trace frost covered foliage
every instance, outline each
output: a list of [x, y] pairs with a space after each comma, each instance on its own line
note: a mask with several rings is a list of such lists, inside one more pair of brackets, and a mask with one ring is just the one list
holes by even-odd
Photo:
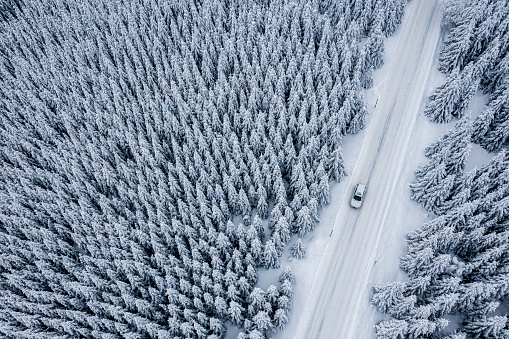
[[[451, 200], [449, 207], [438, 217], [428, 222], [416, 231], [409, 234], [408, 251], [401, 259], [400, 267], [408, 274], [409, 282], [396, 282], [375, 286], [372, 301], [381, 311], [389, 315], [394, 319], [377, 324], [376, 330], [379, 338], [509, 338], [507, 303], [509, 295], [509, 231], [507, 226], [509, 222], [509, 154], [505, 149], [484, 166], [461, 175], [462, 185], [455, 185], [456, 195], [462, 198], [455, 201]], [[457, 321], [457, 330], [453, 335], [447, 326], [451, 317]]]
[[475, 126], [474, 141], [491, 151], [500, 149], [500, 146], [507, 143], [509, 136], [507, 125], [508, 108], [507, 81], [509, 74], [509, 2], [496, 0], [448, 0], [445, 6], [444, 25], [450, 29], [439, 56], [439, 69], [448, 75], [445, 83], [437, 88], [431, 96], [424, 113], [436, 122], [448, 122], [454, 117], [461, 118], [471, 99], [478, 89], [491, 94], [489, 108], [478, 119]]
[[20, 10], [24, 0], [0, 0], [0, 21], [5, 21], [10, 19], [11, 18], [16, 17], [16, 10]]
[[424, 209], [437, 215], [442, 215], [458, 204], [466, 201], [468, 192], [463, 190], [465, 185], [463, 173], [471, 148], [471, 142], [472, 126], [469, 115], [465, 115], [455, 126], [455, 127], [441, 138], [426, 148], [425, 154], [430, 160], [428, 163], [418, 168], [415, 173], [416, 179], [410, 186], [412, 193], [411, 198], [421, 204]]
[[[451, 28], [439, 57], [440, 70], [448, 74], [447, 83], [437, 88], [424, 112], [436, 122], [448, 122], [455, 117], [460, 118], [455, 127], [425, 150], [429, 162], [416, 171], [416, 179], [410, 186], [413, 198], [436, 217], [408, 236], [408, 252], [401, 258], [400, 267], [408, 274], [408, 281], [375, 285], [372, 303], [393, 318], [376, 325], [377, 337], [386, 339], [407, 338], [442, 338], [455, 339], [478, 338], [509, 338], [508, 307], [509, 283], [509, 152], [504, 149], [482, 168], [464, 172], [473, 141], [490, 151], [498, 150], [509, 142], [509, 1], [474, 0], [470, 1], [451, 0], [446, 2], [444, 25]], [[465, 111], [471, 98], [479, 88], [491, 95], [486, 109], [472, 123]]]
[[382, 65], [383, 38], [394, 30], [401, 18], [406, 0], [310, 1], [290, 1], [58, 0], [26, 0], [0, 29], [0, 334], [10, 338], [117, 338], [223, 338], [227, 323], [241, 329], [239, 337], [262, 338], [272, 329], [284, 327], [293, 298], [291, 273], [285, 271], [280, 281], [264, 290], [256, 287], [257, 267], [279, 268], [279, 258], [292, 233], [303, 235], [315, 228], [319, 208], [329, 201], [329, 179], [342, 180], [344, 169], [340, 145], [343, 135], [363, 129], [366, 113], [360, 89], [370, 85], [372, 68]]

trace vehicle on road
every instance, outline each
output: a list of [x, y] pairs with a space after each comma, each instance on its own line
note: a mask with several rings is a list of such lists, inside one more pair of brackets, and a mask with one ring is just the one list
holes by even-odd
[[360, 183], [356, 185], [350, 204], [352, 207], [357, 209], [361, 207], [366, 190], [366, 186]]

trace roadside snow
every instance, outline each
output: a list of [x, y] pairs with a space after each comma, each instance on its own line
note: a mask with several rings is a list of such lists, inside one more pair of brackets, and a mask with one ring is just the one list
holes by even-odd
[[[427, 144], [436, 138], [423, 128], [425, 117], [417, 119], [416, 129], [412, 131], [418, 112], [422, 111], [420, 103], [428, 93], [427, 79], [439, 35], [440, 21], [440, 11], [436, 7], [437, 1], [421, 1], [412, 2], [407, 9], [408, 17], [403, 21], [401, 32], [387, 42], [387, 54], [392, 60], [375, 75], [376, 88], [367, 96], [370, 112], [378, 98], [378, 103], [365, 134], [351, 138], [363, 139], [355, 144], [362, 143], [357, 162], [349, 178], [339, 185], [339, 196], [333, 195], [339, 202], [332, 236], [324, 242], [316, 233], [310, 236], [315, 237], [308, 248], [325, 248], [318, 264], [313, 256], [313, 270], [297, 272], [296, 305], [288, 326], [278, 337], [285, 338], [366, 338], [372, 336], [377, 313], [369, 304], [370, 287], [374, 278], [388, 278], [383, 268], [387, 267], [397, 273], [398, 259], [404, 248], [404, 235], [408, 232], [401, 225], [406, 226], [407, 219], [417, 219], [417, 226], [425, 216], [417, 204], [409, 200], [408, 187], [415, 165], [407, 163], [406, 154], [418, 157], [419, 153], [413, 150], [422, 147], [411, 143], [418, 141]], [[363, 208], [359, 211], [351, 210], [348, 205], [350, 190], [358, 181], [368, 183], [368, 191]], [[415, 204], [417, 217], [410, 218], [407, 212], [409, 204]], [[303, 274], [314, 280], [309, 291], [309, 279], [302, 281]], [[400, 208], [397, 214], [401, 221], [388, 218]], [[392, 234], [401, 234], [400, 241], [391, 240]], [[306, 304], [302, 307], [302, 298], [307, 296]], [[417, 136], [421, 132], [428, 140]], [[327, 228], [320, 225], [321, 234]], [[400, 206], [395, 208], [396, 201], [401, 201]]]

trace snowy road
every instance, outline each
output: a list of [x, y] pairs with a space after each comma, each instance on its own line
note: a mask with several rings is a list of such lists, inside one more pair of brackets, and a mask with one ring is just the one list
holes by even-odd
[[[440, 33], [441, 8], [437, 0], [413, 0], [418, 2], [412, 6], [402, 27], [402, 33], [396, 54], [396, 58], [385, 81], [387, 85], [381, 96], [368, 127], [356, 165], [348, 178], [348, 189], [335, 220], [333, 234], [324, 251], [311, 291], [300, 319], [295, 338], [337, 338], [342, 339], [355, 338], [356, 328], [361, 325], [362, 319], [358, 319], [360, 303], [367, 303], [362, 297], [368, 287], [368, 280], [383, 232], [386, 217], [393, 200], [394, 187], [400, 173], [406, 151], [424, 94], [426, 82], [438, 42]], [[349, 207], [349, 199], [354, 186], [359, 182], [367, 184], [367, 194], [362, 209], [358, 211]]]

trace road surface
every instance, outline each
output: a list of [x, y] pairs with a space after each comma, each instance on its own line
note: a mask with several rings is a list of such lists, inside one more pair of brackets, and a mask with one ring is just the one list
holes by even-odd
[[[383, 233], [384, 221], [390, 208], [394, 190], [412, 132], [425, 93], [425, 86], [435, 53], [440, 34], [441, 10], [438, 0], [415, 0], [415, 4], [409, 8], [408, 19], [404, 23], [394, 62], [385, 81], [387, 85], [381, 96], [368, 127], [357, 162], [349, 178], [348, 189], [335, 220], [334, 231], [321, 259], [313, 285], [300, 319], [295, 338], [304, 339], [320, 338], [357, 339], [355, 334], [357, 326], [363, 326], [362, 319], [358, 319], [359, 306], [369, 301], [362, 300], [363, 293], [368, 289], [368, 278], [374, 263], [375, 255]], [[361, 210], [354, 210], [348, 205], [354, 186], [358, 183], [365, 183], [367, 187], [366, 197]]]

